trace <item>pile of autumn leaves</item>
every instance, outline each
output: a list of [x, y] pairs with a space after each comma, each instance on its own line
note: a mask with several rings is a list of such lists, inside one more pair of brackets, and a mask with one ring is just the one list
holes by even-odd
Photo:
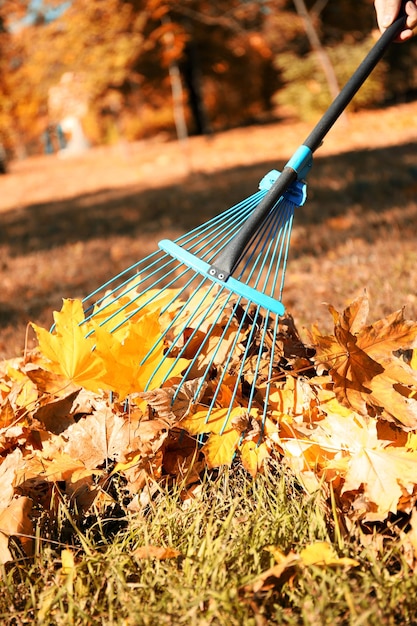
[[[178, 381], [185, 364], [180, 359], [171, 372], [172, 362], [164, 357], [160, 320], [154, 311], [145, 312], [137, 322], [127, 324], [123, 339], [97, 327], [90, 337], [80, 301], [65, 300], [61, 312], [56, 313], [54, 333], [34, 326], [39, 346], [32, 354], [0, 363], [0, 562], [10, 561], [9, 536], [19, 535], [23, 549], [30, 553], [36, 519], [43, 510], [53, 512], [62, 498], [80, 513], [104, 510], [112, 502], [107, 488], [115, 474], [122, 476], [130, 499], [129, 510], [141, 510], [144, 489], [167, 477], [180, 481], [187, 493], [194, 488], [204, 467], [217, 467], [238, 459], [253, 476], [273, 457], [289, 467], [309, 493], [321, 489], [326, 497], [332, 492], [348, 525], [356, 521], [381, 522], [400, 512], [410, 515], [412, 542], [417, 552], [417, 521], [413, 513], [417, 496], [417, 356], [414, 350], [417, 340], [417, 322], [406, 320], [401, 311], [368, 325], [369, 304], [365, 294], [340, 313], [329, 307], [334, 323], [334, 335], [324, 336], [313, 326], [307, 358], [289, 360], [274, 384], [274, 398], [267, 418], [245, 413], [244, 406], [224, 424], [227, 406], [215, 406], [207, 421], [201, 409], [188, 401], [172, 410], [169, 380]], [[142, 392], [156, 363], [162, 363], [151, 391]], [[284, 342], [288, 320], [281, 320]], [[168, 371], [170, 379], [159, 388]], [[141, 365], [142, 356], [149, 355], [145, 365]]]

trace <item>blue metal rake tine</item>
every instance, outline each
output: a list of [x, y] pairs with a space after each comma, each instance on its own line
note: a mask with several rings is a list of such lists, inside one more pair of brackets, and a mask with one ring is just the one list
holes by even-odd
[[179, 245], [184, 245], [188, 243], [205, 232], [208, 231], [212, 232], [213, 227], [216, 223], [225, 224], [225, 217], [227, 219], [244, 209], [246, 214], [252, 212], [259, 202], [259, 200], [267, 193], [264, 191], [258, 191], [254, 194], [253, 194], [244, 200], [234, 205], [223, 213], [216, 216], [209, 220], [204, 224], [181, 236], [174, 241]]
[[[154, 294], [154, 296], [141, 305], [143, 306], [136, 309], [121, 322], [110, 330], [114, 332], [130, 319], [136, 315], [151, 302], [158, 297], [158, 294]], [[169, 261], [144, 278], [134, 285], [131, 289], [137, 288], [142, 282], [147, 282], [152, 275], [159, 274], [162, 269], [170, 265], [174, 261], [170, 256]], [[208, 260], [212, 260], [215, 256], [226, 244], [225, 244], [220, 247], [214, 247], [214, 246], [201, 255], [202, 259], [208, 257]], [[130, 306], [134, 300], [132, 300], [123, 305], [113, 314], [107, 318], [102, 324], [103, 325], [109, 322], [112, 318], [117, 316], [122, 311]], [[164, 289], [168, 288], [175, 282], [186, 275], [191, 269], [187, 267], [181, 274], [175, 276], [173, 281], [164, 285]], [[219, 240], [213, 235], [208, 241], [210, 244], [214, 239], [217, 244], [228, 240], [230, 236], [230, 230]], [[190, 285], [194, 279], [193, 276], [177, 295], [176, 297], [183, 293]], [[171, 274], [181, 267], [182, 263], [177, 263], [167, 275]], [[207, 246], [207, 242], [195, 251], [198, 252]], [[147, 287], [151, 289], [158, 284], [159, 280]], [[120, 297], [127, 294], [130, 290], [123, 291]], [[265, 195], [261, 192], [257, 193], [261, 195]], [[155, 261], [152, 266], [156, 265]], [[93, 317], [91, 316], [84, 321]], [[166, 310], [167, 306], [162, 311]], [[208, 256], [211, 252], [211, 256]], [[171, 301], [169, 305], [168, 306], [173, 302]]]
[[[224, 310], [228, 304], [232, 294], [231, 293], [223, 304], [206, 335], [205, 339], [200, 346], [199, 350], [188, 366], [186, 371], [184, 373], [184, 379], [186, 379], [188, 374], [194, 366], [197, 359], [203, 350], [205, 343], [209, 338], [211, 330], [215, 326], [222, 315]], [[211, 368], [215, 360], [215, 357], [221, 344], [222, 340], [225, 336], [227, 332], [234, 315], [234, 312], [230, 317], [229, 321], [223, 331], [218, 343], [218, 347], [214, 352], [210, 361], [206, 367], [205, 374], [202, 378], [204, 379], [207, 373]], [[167, 334], [177, 320], [181, 316], [182, 310], [177, 315], [175, 320], [171, 324], [166, 331]], [[214, 301], [205, 312], [205, 319], [215, 305]], [[198, 326], [193, 332], [188, 339], [188, 342], [191, 341], [200, 328]], [[176, 362], [184, 354], [186, 347], [185, 345], [176, 358]], [[175, 366], [175, 362], [166, 374], [165, 379], [169, 377], [170, 373]], [[159, 367], [152, 373], [148, 382], [149, 385]], [[240, 297], [234, 308], [235, 312], [240, 304], [241, 299]], [[201, 386], [196, 390], [196, 396], [198, 396]], [[207, 292], [203, 300], [200, 304], [208, 297], [209, 292]], [[186, 322], [189, 326], [192, 320], [189, 318]], [[256, 263], [251, 273], [252, 275], [256, 267]], [[143, 360], [144, 362], [149, 355], [146, 355]], [[175, 345], [179, 337], [178, 333], [175, 343]], [[170, 347], [170, 351], [175, 346], [173, 345]], [[233, 350], [231, 350], [230, 357], [233, 354]], [[233, 349], [235, 348], [236, 342], [234, 342]], [[223, 291], [222, 287], [218, 295]], [[263, 264], [260, 271], [262, 271], [264, 264]], [[204, 282], [204, 280], [202, 280], [201, 287]], [[236, 341], [239, 339], [237, 334]], [[186, 302], [183, 308], [187, 306]], [[258, 255], [256, 259], [260, 259]], [[168, 356], [169, 352], [165, 355]], [[183, 331], [185, 328], [184, 324]], [[271, 244], [270, 242], [268, 248]]]
[[[115, 332], [123, 325], [136, 315], [158, 297], [159, 293], [155, 293], [139, 307], [137, 308], [111, 329], [111, 333]], [[115, 317], [122, 311], [131, 305], [130, 301], [120, 307], [112, 314], [103, 321], [100, 325], [101, 326], [105, 325]], [[167, 306], [182, 293], [183, 293], [194, 278], [192, 278], [175, 296]], [[178, 280], [179, 276], [175, 275], [171, 282], [164, 286], [164, 289], [169, 288], [172, 284]], [[181, 277], [192, 271], [188, 267], [180, 276]], [[90, 336], [95, 331], [91, 330], [86, 336]], [[159, 280], [149, 287], [150, 290], [154, 285], [159, 283]], [[95, 316], [91, 316], [84, 321], [90, 320]], [[175, 268], [169, 273], [172, 273], [177, 268]], [[181, 267], [180, 263], [177, 267]]]
[[[162, 270], [172, 264], [172, 258], [169, 261], [160, 267], [158, 267], [155, 271], [143, 278], [138, 277], [139, 281], [134, 283], [130, 288], [119, 294], [119, 298], [122, 298], [141, 285], [148, 282], [151, 277], [157, 274], [159, 275]], [[135, 300], [131, 300], [118, 308], [118, 311], [111, 315], [103, 322], [99, 325], [104, 325], [119, 313], [129, 307]], [[99, 305], [115, 292], [121, 290], [119, 289], [135, 280], [131, 277], [128, 281], [118, 287], [114, 291], [109, 294], [105, 294], [96, 304]], [[181, 265], [181, 263], [177, 263], [164, 277], [168, 276], [175, 272]], [[126, 317], [126, 321], [138, 313], [146, 305], [143, 305], [133, 312], [130, 316]], [[114, 303], [110, 300], [108, 304], [101, 308], [99, 312], [101, 312], [113, 304]], [[86, 317], [83, 323], [91, 320], [97, 313], [92, 313], [90, 316]], [[155, 294], [147, 303], [149, 304], [152, 300], [156, 298], [158, 294]], [[161, 280], [158, 280], [152, 284], [149, 288], [150, 289]], [[138, 294], [138, 299], [141, 295], [143, 294]], [[174, 277], [177, 281], [178, 276]], [[168, 285], [165, 285], [165, 290]]]
[[[195, 397], [198, 397], [205, 379], [207, 375], [210, 371], [215, 361], [215, 359], [223, 339], [224, 339], [234, 318], [234, 315], [242, 299], [240, 296], [235, 304], [232, 313], [229, 317], [229, 319], [225, 326], [210, 360], [206, 366], [204, 373], [201, 377], [202, 380], [198, 386], [195, 393]], [[218, 314], [211, 324], [205, 338], [199, 347], [199, 350], [193, 358], [184, 374], [184, 379], [185, 379], [194, 366], [206, 343], [209, 340], [211, 331], [218, 323], [225, 310], [229, 303], [231, 297], [233, 297], [232, 292], [228, 292], [227, 298], [223, 303], [221, 309], [219, 309]], [[229, 359], [233, 355], [233, 349], [230, 352]], [[214, 305], [212, 302], [210, 309], [212, 309]], [[206, 314], [211, 311], [207, 310]], [[223, 289], [220, 291], [224, 291], [224, 287]]]
[[[258, 237], [260, 241], [257, 242], [257, 247], [262, 246], [264, 252], [266, 247], [269, 254], [272, 244], [273, 238], [279, 228], [280, 220], [276, 224], [276, 212], [271, 215], [269, 220], [270, 224], [266, 224], [261, 230], [260, 235], [258, 232]], [[208, 365], [207, 364], [205, 375], [211, 369], [222, 340], [226, 334], [234, 314], [233, 313], [228, 323], [226, 326], [218, 343], [218, 348], [214, 351], [211, 359]], [[184, 375], [185, 378], [194, 365], [204, 346], [204, 342], [188, 367]], [[248, 281], [252, 278], [257, 267], [260, 257], [255, 248], [255, 262], [249, 274]], [[213, 328], [222, 314], [230, 299], [230, 294], [220, 310], [217, 317], [212, 324], [211, 328]], [[264, 260], [261, 264], [258, 277], [256, 283], [260, 280], [261, 274], [265, 267], [267, 256], [265, 256]], [[236, 343], [239, 339], [238, 334], [237, 336], [227, 362], [228, 363], [233, 353]], [[213, 302], [210, 307], [205, 312], [205, 319], [214, 305]], [[209, 410], [210, 411], [216, 399], [219, 387], [218, 387], [212, 404]], [[198, 326], [193, 332], [189, 339], [189, 342], [198, 330]], [[234, 311], [237, 311], [237, 307], [240, 303], [241, 299], [239, 297], [238, 302], [235, 306]], [[268, 236], [267, 242], [261, 241], [267, 233]], [[185, 347], [176, 358], [179, 359], [185, 350]], [[210, 329], [206, 336], [208, 340], [210, 333]], [[151, 381], [156, 372], [154, 372], [150, 378]], [[223, 379], [224, 373], [219, 383], [220, 386]], [[237, 390], [235, 390], [234, 396], [236, 396]], [[190, 324], [190, 320], [188, 320], [188, 325]], [[291, 206], [289, 202], [287, 206]], [[167, 375], [169, 376], [169, 371]]]
[[[268, 371], [268, 378], [266, 382], [265, 396], [263, 413], [262, 424], [262, 428], [264, 427], [267, 411], [270, 392], [271, 386], [271, 380], [273, 376], [274, 357], [275, 351], [276, 342], [278, 331], [279, 319], [280, 318], [276, 317], [274, 323], [273, 335], [272, 344], [272, 352], [270, 356]], [[260, 434], [263, 434], [262, 430]]]
[[[279, 250], [278, 257], [275, 264], [275, 269], [274, 278], [271, 285], [270, 292], [270, 296], [275, 295], [275, 291], [279, 276], [281, 270], [281, 280], [278, 297], [281, 301], [285, 279], [285, 275], [288, 257], [290, 240], [292, 229], [294, 211], [295, 207], [293, 203], [284, 200], [282, 208], [285, 208], [285, 213], [277, 225], [277, 229], [279, 229], [279, 233], [275, 240], [275, 248], [272, 256], [275, 260], [277, 251], [279, 245]], [[265, 290], [269, 284], [272, 267], [270, 264], [264, 283]]]
[[[211, 324], [207, 332], [205, 337], [201, 343], [198, 351], [192, 359], [183, 374], [183, 379], [186, 380], [188, 375], [194, 366], [197, 360], [210, 337], [211, 330], [215, 327], [222, 315], [232, 295], [230, 292], [224, 305], [223, 304], [216, 317]], [[206, 367], [204, 376], [202, 378], [204, 380], [214, 362], [214, 358], [212, 358]], [[187, 343], [191, 341], [196, 335], [200, 327], [197, 327], [189, 337]], [[203, 382], [197, 386], [194, 396], [198, 398]], [[176, 362], [184, 354], [186, 347], [185, 345], [176, 358]], [[206, 311], [206, 315], [211, 311], [215, 304], [214, 301]], [[174, 366], [174, 364], [170, 369], [165, 378], [165, 380], [167, 379]], [[179, 390], [174, 394], [173, 400], [175, 400]], [[213, 283], [209, 290], [211, 290], [214, 285]], [[231, 318], [228, 323], [230, 325]], [[223, 332], [221, 336], [225, 336]]]
[[[279, 214], [276, 221], [276, 215], [272, 213], [263, 225], [263, 231], [259, 233], [256, 242], [250, 242], [250, 244], [256, 243], [256, 247], [252, 250], [250, 254], [246, 259], [245, 264], [239, 275], [240, 277], [244, 275], [244, 271], [249, 265], [251, 260], [256, 257], [255, 266], [262, 257], [260, 272], [254, 286], [258, 287], [261, 277], [261, 273], [267, 264], [268, 258], [264, 253], [267, 245], [270, 253], [270, 242], [275, 239], [276, 243], [273, 259], [275, 259], [276, 246], [281, 242], [281, 249], [276, 264], [276, 272], [278, 275], [281, 267], [283, 241], [281, 237], [282, 232], [285, 233], [288, 228], [288, 218], [292, 216], [294, 208], [293, 204], [283, 199], [285, 211], [285, 215]], [[271, 261], [264, 282], [264, 289], [266, 289], [268, 283], [271, 270]], [[270, 295], [274, 295], [275, 280], [271, 290]], [[284, 257], [284, 264], [286, 264], [286, 257]], [[281, 222], [284, 222], [284, 228], [281, 223]]]
[[[257, 309], [252, 321], [251, 331], [247, 341], [247, 346], [243, 355], [239, 372], [235, 386], [233, 391], [231, 405], [225, 418], [221, 432], [223, 432], [227, 425], [232, 409], [232, 405], [236, 397], [240, 377], [243, 373], [244, 364], [248, 354], [254, 334], [261, 307], [257, 304]], [[219, 383], [208, 411], [211, 411], [217, 396], [220, 385], [223, 381], [226, 370], [234, 350], [241, 329], [246, 317], [249, 317], [246, 310], [239, 326], [239, 330], [236, 334], [236, 341], [230, 351], [230, 355], [225, 365], [222, 377]], [[263, 321], [263, 329], [262, 333], [264, 338], [268, 329], [268, 325], [270, 317], [268, 309]], [[248, 412], [251, 409], [255, 392], [255, 388], [252, 384], [250, 395], [248, 401]], [[257, 379], [262, 353], [261, 349], [258, 353], [257, 363], [255, 371], [255, 379]], [[259, 274], [255, 282], [256, 287], [261, 277], [261, 273], [265, 267], [267, 255], [264, 255], [264, 261], [261, 265]], [[273, 239], [269, 239], [268, 243], [264, 243], [262, 252], [265, 252], [265, 248], [268, 248], [267, 254], [269, 254]], [[294, 207], [293, 203], [286, 202], [287, 209], [286, 214], [290, 213], [291, 217]], [[256, 262], [252, 269], [250, 279], [252, 277], [260, 256], [256, 254]], [[271, 228], [276, 231], [279, 228], [281, 220], [276, 224], [272, 223]], [[266, 416], [266, 402], [264, 402], [263, 418], [262, 423]], [[275, 250], [279, 242], [279, 238], [276, 239]], [[270, 273], [272, 265], [270, 264], [268, 274]], [[263, 339], [259, 346], [263, 346]], [[268, 275], [264, 281], [267, 282]], [[286, 224], [286, 219], [283, 218]], [[274, 259], [274, 254], [271, 258]]]
[[[154, 345], [152, 350], [148, 352], [142, 360], [140, 365], [144, 364], [157, 344], [162, 341], [173, 327], [178, 319], [180, 319], [181, 315], [188, 305], [188, 301], [186, 301], [171, 322]], [[185, 345], [176, 358], [174, 362], [164, 378], [164, 381], [168, 379], [171, 372], [185, 350]], [[162, 363], [159, 363], [150, 376], [146, 385], [145, 390], [148, 390], [152, 380], [162, 365]], [[165, 357], [169, 357], [169, 353], [176, 345], [180, 338], [181, 333], [177, 333], [177, 335], [165, 356]], [[184, 331], [187, 326], [192, 320], [193, 316], [184, 321], [184, 325], [181, 331]], [[204, 295], [203, 301], [207, 298], [210, 292], [215, 287], [214, 283], [211, 283], [209, 291]], [[199, 288], [201, 288], [207, 280], [204, 276], [200, 283]], [[197, 311], [194, 315], [198, 315]]]
[[[219, 240], [214, 236], [207, 241], [211, 243], [214, 239], [217, 247], [213, 246], [203, 254], [200, 255], [200, 258], [210, 261], [215, 258], [216, 254], [226, 246], [230, 237], [230, 230]], [[143, 306], [136, 309], [121, 322], [110, 331], [114, 332], [130, 319], [136, 315], [151, 302], [159, 296], [155, 293], [154, 296], [141, 305]], [[131, 289], [136, 288], [143, 282], [147, 282], [152, 275], [159, 274], [162, 269], [168, 266], [173, 262], [171, 256], [169, 261], [139, 282], [135, 284]], [[192, 269], [187, 267], [183, 272], [175, 276], [172, 281], [164, 285], [164, 289], [169, 288], [172, 284], [185, 276]], [[112, 318], [117, 316], [121, 311], [130, 306], [134, 300], [132, 300], [123, 305], [113, 314], [106, 319], [102, 324], [108, 323]], [[176, 297], [183, 293], [190, 285], [194, 279], [194, 276], [181, 289]], [[181, 263], [175, 265], [168, 275], [171, 274], [181, 267]], [[151, 289], [156, 286], [159, 282], [159, 279], [147, 288]], [[207, 246], [207, 242], [204, 243], [196, 252], [199, 252]], [[127, 294], [129, 291], [124, 291], [120, 297]], [[223, 244], [218, 248], [219, 242]], [[168, 308], [165, 307], [162, 312]], [[86, 319], [91, 319], [91, 317]]]
[[[98, 288], [92, 292], [82, 300], [83, 303], [87, 302], [93, 298], [100, 293], [101, 293], [116, 282], [120, 278], [131, 272], [138, 267], [143, 263], [145, 259], [142, 259], [114, 276]], [[86, 313], [87, 312], [95, 307], [98, 304], [104, 300], [106, 296], [104, 296], [96, 301], [86, 309]], [[146, 259], [148, 261], [153, 257], [159, 255], [159, 250], [157, 250], [150, 255]], [[126, 283], [132, 281], [131, 275]]]
[[[288, 212], [291, 216], [294, 209], [293, 204], [287, 202], [286, 206], [285, 217], [272, 224], [271, 227], [275, 230], [270, 241], [275, 240], [275, 246], [269, 262], [267, 271], [263, 283], [263, 290], [266, 290], [269, 283], [272, 269], [272, 259], [274, 259], [275, 265], [275, 278], [272, 284], [270, 293], [271, 297], [275, 294], [276, 278], [279, 274], [281, 268], [282, 252], [282, 247], [283, 243], [282, 236], [283, 231], [287, 228], [288, 222]], [[264, 255], [261, 270], [262, 272], [264, 270], [268, 259], [267, 255]], [[277, 249], [280, 243], [280, 251], [278, 255], [278, 258], [275, 262]], [[259, 276], [256, 286], [258, 286], [261, 276]], [[286, 262], [286, 257], [284, 257], [284, 265]], [[281, 298], [281, 292], [278, 297]], [[271, 252], [268, 249], [268, 254]], [[282, 224], [284, 221], [284, 227]]]
[[[255, 331], [257, 315], [258, 315], [259, 307], [258, 305], [256, 317], [254, 319], [250, 319], [251, 323], [251, 329], [247, 341], [246, 347], [242, 357], [241, 358], [241, 363], [238, 374], [236, 376], [236, 381], [232, 393], [231, 400], [229, 404], [228, 411], [224, 419], [223, 425], [219, 434], [223, 434], [227, 426], [233, 407], [236, 398], [247, 356], [250, 349], [253, 336]], [[233, 348], [234, 348], [238, 340], [240, 332], [245, 321], [250, 317], [246, 309], [239, 326], [239, 329], [236, 336]], [[226, 369], [224, 367], [221, 382], [223, 382], [226, 373]], [[252, 406], [248, 404], [247, 411], [249, 412]], [[215, 394], [217, 398], [218, 393], [216, 388], [217, 394]], [[214, 406], [214, 400], [211, 404]], [[233, 352], [231, 349], [231, 355]]]
[[[230, 236], [230, 230], [219, 240], [215, 238], [218, 231], [224, 232], [227, 224], [236, 224], [236, 231], [240, 226], [242, 219], [255, 208], [260, 198], [265, 195], [266, 191], [259, 191], [247, 199], [233, 206], [226, 213], [229, 217], [225, 220], [218, 215], [203, 226], [199, 227], [175, 240], [183, 245], [192, 242], [203, 233], [208, 231], [212, 236], [206, 240], [197, 240], [189, 249], [199, 246], [195, 252], [197, 253], [202, 250], [213, 241], [221, 242]], [[110, 294], [105, 294], [92, 305], [85, 309], [87, 313], [107, 299], [111, 293], [118, 292], [119, 298], [127, 295], [142, 284], [147, 283], [152, 276], [160, 272], [171, 264], [173, 259], [167, 255], [168, 261], [161, 266], [162, 258], [158, 250], [147, 257], [121, 272], [85, 298], [82, 302], [87, 302], [96, 295], [114, 284], [117, 280], [146, 263], [152, 258], [157, 257], [151, 264], [146, 266], [146, 270], [157, 268], [142, 278], [138, 275], [139, 280], [135, 281], [134, 277], [130, 276], [122, 283], [117, 286]], [[120, 312], [132, 304], [136, 299], [133, 299], [120, 308]], [[125, 319], [127, 321], [139, 312], [144, 307], [140, 308]], [[93, 313], [85, 318], [84, 323], [92, 319], [96, 313]], [[181, 265], [176, 265], [167, 275], [174, 273]], [[222, 224], [214, 230], [213, 225], [217, 223]], [[112, 316], [101, 324], [108, 323]], [[176, 280], [184, 275], [180, 274]], [[155, 287], [155, 283], [149, 288]]]
[[[138, 288], [142, 284], [148, 282], [151, 277], [157, 274], [159, 275], [162, 270], [170, 265], [175, 260], [167, 254], [168, 261], [162, 265], [160, 265], [162, 258], [160, 257], [149, 266], [148, 269], [156, 267], [154, 271], [133, 284], [130, 288], [123, 291], [118, 297], [126, 296], [131, 291]], [[136, 315], [146, 306], [156, 298], [158, 294], [156, 294], [129, 315], [121, 322], [110, 330], [114, 332], [130, 319]], [[199, 246], [201, 247], [195, 252], [199, 252], [214, 240], [217, 244], [224, 241], [230, 237], [230, 230], [218, 241], [215, 233], [205, 242]], [[118, 308], [118, 310], [103, 321], [100, 325], [107, 324], [111, 319], [115, 317], [122, 311], [130, 306], [135, 300], [133, 299]], [[164, 285], [164, 289], [168, 288], [175, 282], [186, 275], [191, 269], [187, 267], [181, 274], [175, 275], [174, 280], [169, 283]], [[210, 258], [213, 258], [217, 252], [219, 248], [215, 249], [214, 246], [201, 256], [205, 258], [210, 252], [214, 252]], [[182, 264], [177, 262], [175, 266], [165, 276], [165, 278], [180, 268]], [[116, 288], [116, 292], [135, 279], [130, 278]], [[186, 288], [190, 285], [193, 279], [191, 279], [181, 290], [178, 295], [184, 292]], [[106, 294], [96, 303], [99, 304], [105, 300], [110, 294]], [[160, 281], [159, 280], [148, 286], [148, 290], [156, 286]], [[239, 220], [238, 228], [240, 224], [240, 218], [233, 216], [232, 223]], [[83, 323], [90, 320], [94, 317], [94, 313], [85, 319]], [[91, 335], [95, 331], [90, 331], [87, 336]], [[252, 205], [249, 206], [250, 210], [252, 210]], [[257, 193], [259, 194], [263, 195], [261, 191]], [[150, 256], [155, 256], [157, 252]], [[222, 231], [225, 229], [223, 224]], [[138, 294], [138, 299], [141, 295], [142, 294]], [[239, 203], [243, 206], [245, 203]]]
[[[251, 330], [247, 340], [247, 344], [243, 355], [241, 358], [241, 364], [232, 396], [232, 404], [236, 397], [240, 377], [243, 375], [243, 371], [248, 353], [251, 347], [257, 321], [260, 311], [260, 305], [257, 305], [256, 312], [251, 319]], [[268, 309], [263, 319], [263, 324], [264, 328], [263, 333], [263, 338], [266, 332], [270, 315]], [[247, 410], [250, 412], [252, 405], [255, 388], [252, 384], [251, 389], [251, 393], [249, 397]], [[246, 308], [245, 313], [239, 326], [239, 330], [235, 337], [237, 338], [245, 320], [249, 316]], [[230, 406], [223, 425], [221, 433], [226, 427], [228, 421], [232, 410], [232, 406]], [[257, 361], [256, 374], [258, 373], [260, 364], [261, 352], [259, 352]], [[261, 343], [260, 346], [264, 344]]]
[[[246, 320], [249, 316], [246, 309], [237, 331], [226, 361], [223, 365], [223, 370], [219, 380], [211, 402], [208, 409], [206, 420], [208, 421], [211, 412], [213, 408], [228, 368], [238, 341], [240, 341], [240, 332]], [[239, 297], [235, 305], [229, 320], [223, 331], [218, 343], [218, 347], [214, 351], [210, 361], [207, 365], [202, 377], [203, 381], [210, 370], [223, 340], [238, 309], [243, 298]], [[239, 379], [239, 375], [233, 392], [231, 405], [225, 418], [221, 433], [226, 427], [232, 410], [232, 406], [237, 394]], [[245, 351], [245, 357], [249, 350], [255, 328], [255, 324], [253, 324], [248, 340], [247, 347]], [[219, 313], [219, 318], [231, 297], [230, 295]], [[251, 278], [256, 268], [256, 264], [252, 269], [249, 279]], [[248, 410], [250, 410], [253, 397], [252, 393]], [[193, 360], [195, 361], [201, 352], [201, 348]], [[258, 304], [256, 318], [258, 317], [260, 308]], [[197, 390], [196, 395], [201, 387], [201, 384]], [[270, 240], [269, 247], [272, 244]], [[207, 338], [210, 335], [208, 331]], [[190, 365], [189, 371], [192, 369]], [[185, 373], [184, 378], [187, 378]], [[242, 373], [242, 367], [240, 371]]]

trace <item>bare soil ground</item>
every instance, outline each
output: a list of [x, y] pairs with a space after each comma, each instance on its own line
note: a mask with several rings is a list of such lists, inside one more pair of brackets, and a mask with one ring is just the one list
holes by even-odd
[[[61, 159], [56, 156], [42, 156], [12, 163], [8, 174], [0, 177], [0, 358], [19, 356], [24, 348], [27, 323], [32, 321], [49, 327], [53, 310], [60, 309], [62, 297], [83, 297], [112, 276], [155, 249], [160, 237], [175, 237], [255, 192], [259, 180], [269, 169], [281, 167], [310, 132], [312, 125], [289, 122], [237, 129], [206, 138], [190, 138], [185, 145], [159, 137], [152, 140], [107, 148], [96, 148], [79, 157]], [[350, 114], [348, 123], [338, 122], [318, 152], [309, 179], [309, 199], [296, 215], [283, 302], [293, 315], [300, 330], [317, 322], [324, 332], [333, 329], [325, 301], [340, 309], [367, 288], [371, 301], [371, 320], [406, 306], [406, 317], [417, 318], [417, 102], [378, 111]], [[33, 333], [28, 334], [29, 347], [33, 346]]]

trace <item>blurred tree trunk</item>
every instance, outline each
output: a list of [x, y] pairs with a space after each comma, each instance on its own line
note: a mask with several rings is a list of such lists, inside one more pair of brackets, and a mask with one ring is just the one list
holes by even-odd
[[[325, 75], [329, 90], [333, 99], [337, 96], [340, 90], [334, 69], [329, 57], [322, 45], [316, 29], [305, 4], [304, 0], [293, 0], [293, 2], [297, 12], [303, 21], [307, 37], [313, 50], [316, 54]], [[320, 12], [323, 7], [320, 5]]]
[[210, 134], [210, 128], [207, 116], [202, 90], [202, 84], [201, 71], [197, 47], [192, 37], [187, 43], [184, 50], [184, 56], [181, 65], [181, 71], [188, 94], [188, 100], [194, 124], [194, 132], [198, 135]]
[[[164, 35], [164, 38], [170, 60], [169, 65], [169, 71], [173, 104], [173, 111], [177, 137], [178, 141], [185, 141], [188, 137], [188, 131], [185, 117], [183, 91], [181, 76], [178, 62], [175, 56], [172, 52], [175, 44], [174, 37], [172, 30], [167, 30]], [[161, 20], [162, 24], [168, 24], [173, 25], [169, 15], [165, 15]]]

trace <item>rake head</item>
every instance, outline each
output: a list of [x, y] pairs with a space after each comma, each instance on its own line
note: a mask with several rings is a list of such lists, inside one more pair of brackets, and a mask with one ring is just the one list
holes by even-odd
[[[278, 345], [280, 331], [279, 318], [285, 312], [281, 300], [295, 206], [303, 204], [306, 196], [305, 183], [296, 182], [271, 207], [262, 223], [254, 230], [234, 265], [233, 275], [227, 277], [221, 272], [213, 272], [213, 265], [233, 240], [279, 176], [275, 169], [263, 178], [256, 193], [203, 225], [173, 241], [164, 240], [159, 243], [159, 250], [137, 263], [109, 281], [84, 299], [86, 323], [93, 322], [111, 332], [123, 334], [126, 324], [138, 322], [145, 314], [152, 312], [160, 317], [161, 335], [141, 361], [143, 367], [153, 364], [145, 391], [161, 387], [175, 377], [174, 405], [177, 397], [186, 394], [190, 402], [206, 406], [208, 419], [215, 406], [225, 406], [225, 393], [230, 412], [225, 416], [225, 425], [233, 408], [242, 406], [248, 414], [254, 407], [265, 419], [274, 368], [281, 355]], [[183, 365], [180, 380], [176, 376], [179, 364]], [[155, 362], [156, 351], [164, 357]]]
[[[273, 170], [261, 180], [259, 192], [175, 241], [160, 241], [159, 250], [112, 279], [85, 299], [86, 327], [99, 337], [99, 325], [114, 334], [123, 342], [125, 324], [138, 323], [145, 315], [160, 319], [161, 333], [155, 344], [147, 349], [142, 345], [137, 353], [144, 354], [139, 365], [145, 369], [146, 390], [153, 390], [165, 385], [175, 391], [172, 401], [173, 412], [177, 400], [184, 394], [192, 404], [204, 405], [208, 420], [214, 408], [228, 406], [224, 420], [225, 427], [234, 408], [240, 408], [249, 415], [253, 408], [264, 421], [267, 414], [275, 368], [282, 356], [282, 325], [279, 321], [285, 310], [281, 302], [294, 208], [304, 204], [306, 194], [304, 180], [312, 164], [312, 155], [321, 145], [325, 136], [406, 24], [405, 2], [400, 14], [390, 27], [386, 29], [303, 143], [298, 148], [280, 173]], [[142, 333], [142, 343], [150, 344]]]

